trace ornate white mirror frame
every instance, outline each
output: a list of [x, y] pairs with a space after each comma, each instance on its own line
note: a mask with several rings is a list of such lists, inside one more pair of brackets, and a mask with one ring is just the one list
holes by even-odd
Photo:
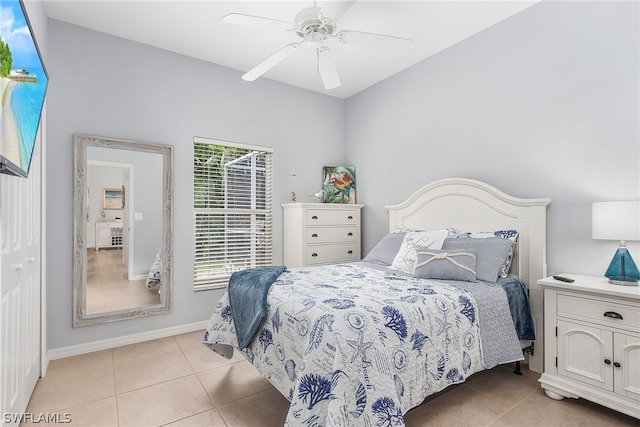
[[[73, 283], [73, 328], [166, 313], [170, 311], [171, 305], [172, 277], [172, 246], [173, 162], [173, 146], [80, 134], [74, 134], [74, 252]], [[157, 154], [162, 157], [162, 229], [161, 246], [159, 252], [162, 262], [160, 287], [158, 291], [160, 303], [111, 311], [91, 312], [87, 311], [88, 233], [89, 204], [88, 181], [88, 151], [92, 148], [122, 150], [135, 154], [135, 152]], [[153, 259], [148, 259], [151, 267]]]

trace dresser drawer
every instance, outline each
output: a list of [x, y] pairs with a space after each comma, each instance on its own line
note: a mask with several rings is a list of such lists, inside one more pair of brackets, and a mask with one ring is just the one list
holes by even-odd
[[355, 226], [333, 227], [310, 227], [306, 229], [307, 240], [307, 244], [331, 242], [356, 242], [357, 238], [357, 227]]
[[359, 257], [357, 251], [357, 246], [355, 242], [353, 243], [332, 244], [318, 245], [313, 245], [307, 246], [306, 252], [307, 254], [306, 260], [308, 265], [317, 264], [324, 264], [342, 262], [348, 262], [359, 261]]
[[330, 210], [320, 209], [310, 209], [306, 211], [307, 226], [326, 225], [349, 224], [358, 224], [359, 215], [359, 211], [343, 209], [334, 209]]
[[284, 215], [283, 246], [283, 258], [284, 264], [291, 268], [310, 265], [320, 265], [359, 261], [361, 256], [361, 233], [360, 229], [361, 211], [363, 205], [354, 204], [324, 203], [291, 203], [283, 205]]
[[625, 329], [636, 332], [640, 332], [640, 307], [604, 301], [561, 294], [557, 295], [557, 311], [559, 316], [592, 322], [602, 325]]

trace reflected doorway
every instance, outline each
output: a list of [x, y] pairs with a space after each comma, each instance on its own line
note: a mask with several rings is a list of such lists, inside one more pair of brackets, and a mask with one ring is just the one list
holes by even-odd
[[87, 247], [86, 312], [92, 314], [130, 309], [160, 304], [160, 296], [157, 290], [149, 290], [146, 285], [147, 275], [134, 274], [134, 265], [131, 259], [133, 252], [133, 236], [130, 232], [132, 227], [130, 210], [134, 205], [133, 164], [98, 160], [89, 160], [87, 175], [88, 190], [87, 205], [87, 234], [89, 243]]
[[[87, 171], [87, 230], [88, 248], [92, 247], [96, 250], [122, 248], [122, 263], [128, 267], [128, 277], [130, 281], [135, 279], [130, 260], [133, 242], [130, 232], [131, 223], [130, 210], [133, 205], [133, 180], [129, 178], [133, 172], [133, 165], [124, 163], [98, 160], [89, 160]], [[107, 199], [106, 194], [118, 195], [119, 199]]]

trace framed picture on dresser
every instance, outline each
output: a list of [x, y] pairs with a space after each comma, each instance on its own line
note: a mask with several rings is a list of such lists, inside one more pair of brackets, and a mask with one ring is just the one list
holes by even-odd
[[356, 190], [355, 167], [351, 166], [325, 166], [323, 169], [323, 203], [329, 203], [356, 204]]

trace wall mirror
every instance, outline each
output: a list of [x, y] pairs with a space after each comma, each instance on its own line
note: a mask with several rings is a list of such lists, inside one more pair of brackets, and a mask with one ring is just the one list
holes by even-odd
[[74, 134], [74, 226], [73, 327], [87, 326], [169, 312], [172, 286], [172, 242], [173, 146], [79, 134]]

